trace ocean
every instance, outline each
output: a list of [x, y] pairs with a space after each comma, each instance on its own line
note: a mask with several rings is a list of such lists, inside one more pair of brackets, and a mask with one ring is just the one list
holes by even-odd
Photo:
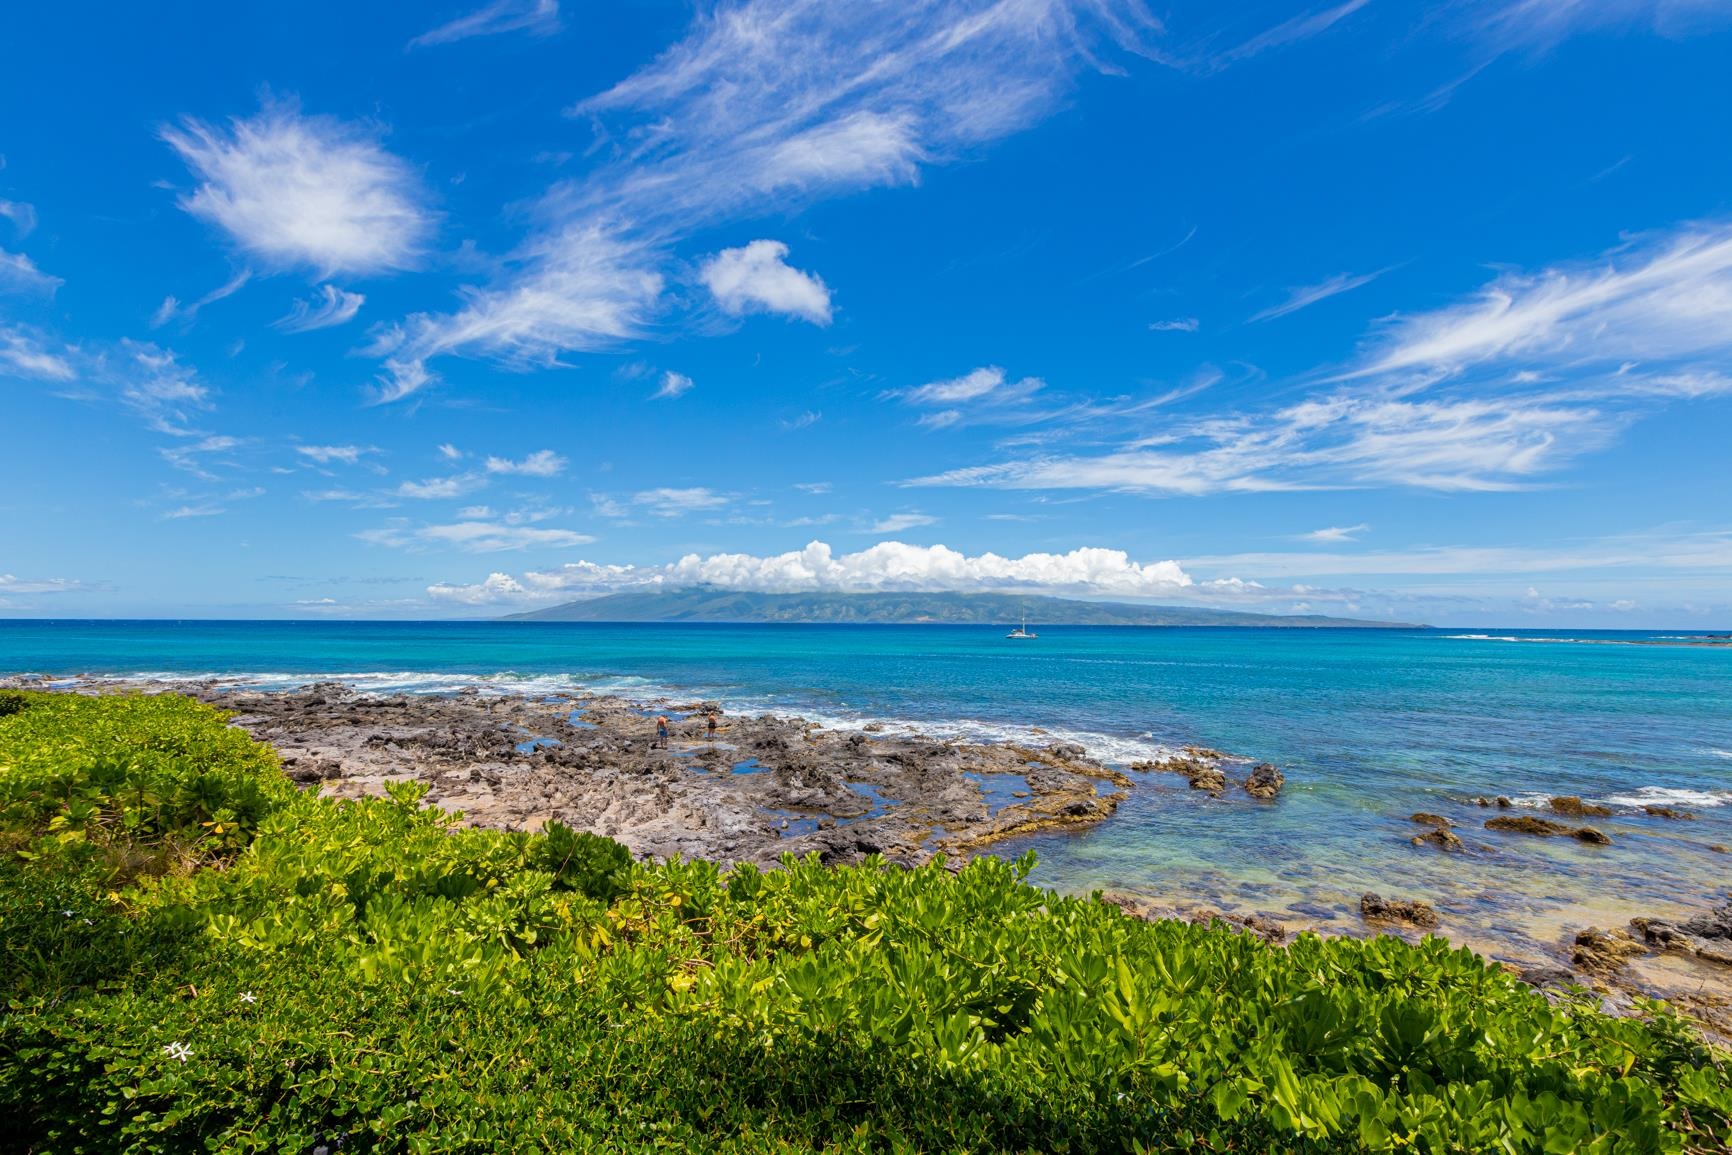
[[[1233, 792], [1215, 801], [1168, 773], [1137, 774], [1137, 789], [1114, 817], [1086, 833], [1038, 837], [996, 848], [1006, 855], [1037, 851], [1036, 882], [1069, 892], [1118, 891], [1361, 932], [1357, 901], [1364, 890], [1433, 902], [1451, 936], [1495, 956], [1526, 960], [1551, 951], [1573, 928], [1707, 908], [1732, 881], [1732, 857], [1709, 848], [1732, 844], [1732, 648], [1668, 644], [1668, 633], [1507, 631], [1040, 627], [1038, 641], [1007, 641], [1002, 628], [958, 626], [82, 621], [0, 620], [0, 673], [226, 676], [263, 688], [336, 677], [372, 691], [448, 692], [464, 685], [535, 695], [588, 689], [636, 697], [715, 698], [731, 710], [796, 713], [834, 727], [876, 723], [974, 739], [1071, 740], [1119, 766], [1193, 743], [1278, 764], [1288, 785], [1273, 805]], [[1610, 847], [1486, 831], [1476, 797], [1501, 795], [1526, 808], [1559, 794], [1579, 795], [1617, 812], [1591, 822], [1613, 838]], [[1449, 816], [1472, 849], [1459, 855], [1411, 845], [1416, 810]], [[1665, 804], [1696, 815], [1678, 822], [1645, 814], [1644, 804]]]

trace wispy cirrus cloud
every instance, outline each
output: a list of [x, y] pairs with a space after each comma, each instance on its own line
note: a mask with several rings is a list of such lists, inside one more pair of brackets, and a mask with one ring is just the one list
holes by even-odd
[[904, 512], [887, 516], [874, 522], [862, 532], [873, 534], [898, 533], [917, 528], [927, 527], [938, 524], [940, 518], [917, 512]]
[[297, 454], [320, 465], [338, 464], [355, 465], [359, 463], [363, 456], [378, 452], [377, 447], [354, 445], [299, 445], [294, 448]]
[[353, 536], [370, 544], [416, 551], [425, 551], [443, 548], [473, 553], [487, 553], [513, 551], [535, 548], [554, 549], [574, 547], [594, 542], [591, 536], [570, 530], [496, 521], [460, 520], [456, 522], [416, 525], [401, 520], [384, 527], [361, 531]]
[[[404, 398], [435, 379], [428, 363], [444, 356], [482, 357], [518, 370], [555, 365], [563, 352], [604, 350], [644, 332], [659, 310], [674, 247], [699, 229], [859, 189], [912, 183], [921, 171], [1036, 123], [1059, 106], [1078, 74], [1110, 67], [1107, 52], [1145, 52], [1159, 25], [1140, 0], [918, 0], [893, 6], [830, 4], [814, 0], [734, 0], [700, 10], [683, 39], [614, 87], [571, 105], [571, 118], [594, 127], [604, 149], [586, 176], [551, 187], [536, 207], [534, 232], [503, 263], [494, 283], [467, 288], [453, 312], [419, 314], [388, 330], [374, 351], [386, 361], [379, 400]], [[830, 316], [828, 292], [816, 279], [779, 261], [748, 267], [716, 296], [724, 309], [776, 311], [820, 323]]]
[[387, 273], [417, 265], [435, 224], [417, 173], [408, 163], [382, 148], [377, 127], [303, 114], [291, 103], [270, 103], [254, 118], [235, 118], [224, 127], [189, 117], [159, 133], [201, 183], [179, 201], [186, 212], [223, 230], [239, 250], [268, 268], [306, 268], [319, 275]]
[[445, 22], [410, 40], [406, 48], [411, 49], [443, 45], [477, 37], [523, 32], [537, 36], [549, 36], [560, 30], [561, 24], [558, 0], [495, 0], [490, 3]]
[[556, 476], [563, 472], [570, 460], [550, 449], [543, 449], [531, 453], [521, 460], [492, 456], [486, 459], [485, 468], [488, 473], [495, 474], [520, 475], [547, 478]]
[[64, 282], [61, 278], [42, 272], [28, 255], [0, 249], [0, 292], [30, 293], [51, 296]]
[[663, 374], [660, 384], [651, 399], [676, 399], [690, 390], [694, 384], [692, 377], [670, 370]]
[[348, 291], [331, 284], [319, 286], [318, 294], [310, 300], [298, 299], [293, 302], [290, 312], [272, 324], [281, 331], [288, 333], [300, 333], [343, 325], [355, 317], [366, 300], [363, 294]]
[[1381, 275], [1380, 271], [1361, 275], [1337, 274], [1315, 284], [1290, 288], [1284, 301], [1253, 314], [1248, 320], [1253, 323], [1271, 320], [1292, 314], [1322, 301], [1368, 284]]
[[1732, 379], [1718, 368], [1732, 344], [1732, 222], [1690, 224], [1658, 236], [1634, 239], [1598, 260], [1502, 274], [1458, 304], [1384, 321], [1350, 364], [1322, 375], [1323, 389], [1279, 408], [1196, 417], [1163, 417], [1104, 454], [1049, 451], [1043, 455], [947, 470], [909, 484], [1108, 490], [1178, 495], [1393, 485], [1444, 491], [1523, 488], [1610, 444], [1658, 404], [1732, 396]]
[[1362, 534], [1369, 530], [1369, 525], [1361, 523], [1353, 526], [1331, 526], [1307, 532], [1298, 536], [1300, 540], [1319, 543], [1342, 543], [1355, 541]]
[[21, 239], [33, 232], [37, 223], [37, 215], [33, 206], [29, 203], [0, 199], [0, 217], [9, 220], [17, 234]]
[[153, 315], [150, 323], [152, 328], [159, 328], [175, 319], [189, 324], [202, 309], [211, 304], [232, 296], [251, 280], [252, 270], [243, 268], [224, 283], [188, 304], [184, 304], [174, 295], [167, 295]]
[[720, 508], [728, 504], [731, 498], [705, 487], [660, 487], [634, 493], [631, 503], [656, 516], [668, 518], [677, 517], [690, 513]]
[[1197, 317], [1184, 317], [1171, 319], [1159, 320], [1150, 323], [1148, 327], [1151, 331], [1162, 332], [1178, 332], [1195, 333], [1200, 325]]
[[41, 332], [27, 327], [0, 324], [0, 374], [60, 382], [72, 381], [77, 375], [69, 349], [62, 345], [58, 347]]

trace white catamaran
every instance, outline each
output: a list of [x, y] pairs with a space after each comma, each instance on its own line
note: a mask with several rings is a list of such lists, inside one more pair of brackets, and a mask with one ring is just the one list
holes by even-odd
[[1038, 638], [1038, 634], [1028, 630], [1026, 620], [1026, 612], [1024, 612], [1021, 625], [1016, 629], [1008, 633], [1006, 637], [1012, 639], [1031, 639]]

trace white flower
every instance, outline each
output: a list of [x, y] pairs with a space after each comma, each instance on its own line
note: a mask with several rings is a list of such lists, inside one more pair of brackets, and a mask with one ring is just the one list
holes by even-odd
[[252, 1004], [256, 1003], [256, 997], [250, 990], [240, 993], [239, 998], [243, 1003]]
[[164, 1046], [162, 1050], [168, 1057], [184, 1064], [193, 1055], [190, 1046], [179, 1042], [175, 1042]]

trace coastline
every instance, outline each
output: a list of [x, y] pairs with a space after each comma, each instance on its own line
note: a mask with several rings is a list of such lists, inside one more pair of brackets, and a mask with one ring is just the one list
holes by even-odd
[[[1013, 854], [1041, 837], [1080, 833], [1108, 821], [1127, 798], [1180, 791], [1234, 807], [1280, 806], [1278, 797], [1255, 798], [1244, 789], [1253, 760], [1194, 747], [1121, 764], [1033, 726], [1025, 739], [934, 736], [869, 720], [840, 725], [779, 713], [725, 713], [715, 742], [706, 739], [704, 715], [719, 704], [682, 697], [587, 692], [512, 693], [470, 678], [437, 693], [375, 692], [309, 676], [298, 687], [253, 688], [245, 677], [21, 677], [0, 678], [0, 686], [84, 693], [177, 693], [236, 712], [234, 724], [276, 748], [291, 779], [335, 797], [381, 796], [391, 782], [417, 781], [429, 788], [425, 803], [463, 814], [466, 825], [532, 831], [554, 821], [616, 839], [642, 858], [680, 857], [769, 866], [790, 853], [842, 866], [876, 854], [897, 865], [916, 866], [941, 853], [956, 868], [975, 855]], [[1666, 927], [1714, 908], [1711, 895], [1697, 908], [1642, 906], [1619, 894], [1562, 919], [1512, 900], [1508, 909], [1476, 911], [1453, 903], [1414, 920], [1361, 910], [1299, 912], [1243, 906], [1183, 885], [1103, 890], [1103, 898], [1141, 917], [1226, 922], [1277, 944], [1306, 932], [1355, 938], [1390, 932], [1413, 941], [1432, 933], [1496, 961], [1535, 986], [1557, 991], [1576, 983], [1598, 992], [1607, 1008], [1633, 1014], [1640, 998], [1665, 997], [1720, 1039], [1732, 1039], [1732, 960], [1645, 933], [1641, 925], [1658, 913]], [[1466, 837], [1471, 852], [1493, 853], [1462, 821], [1435, 817], [1412, 826], [1415, 855], [1454, 855], [1445, 838]], [[1525, 797], [1482, 806], [1487, 815], [1536, 815], [1546, 800]], [[657, 713], [672, 720], [668, 750], [652, 749]], [[1510, 950], [1511, 921], [1519, 923], [1528, 949]], [[1428, 895], [1395, 893], [1376, 896], [1400, 905]]]

